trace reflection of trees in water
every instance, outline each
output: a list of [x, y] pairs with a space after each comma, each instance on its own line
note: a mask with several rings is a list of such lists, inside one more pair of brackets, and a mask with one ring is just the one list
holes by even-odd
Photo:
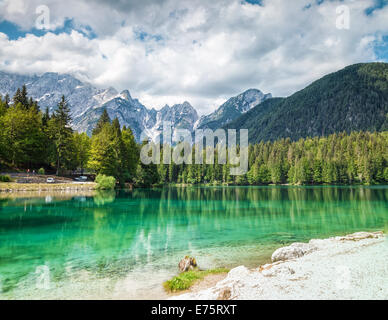
[[8, 203], [9, 199], [7, 198], [0, 198], [0, 210], [1, 212], [3, 206], [4, 208]]
[[168, 188], [160, 190], [135, 190], [131, 196], [138, 201], [138, 211], [139, 227], [135, 235], [134, 246], [136, 253], [148, 251], [147, 245], [162, 250], [163, 246], [169, 250], [188, 249], [190, 241], [193, 245], [205, 245], [210, 242], [222, 244], [231, 241], [242, 242], [248, 238], [269, 241], [290, 242], [288, 241], [306, 240], [313, 236], [323, 236], [355, 230], [375, 228], [379, 225], [383, 226], [386, 219], [386, 208], [375, 201], [387, 201], [388, 191], [384, 189], [362, 188], [297, 187], [291, 188], [281, 187], [211, 188]]
[[[182, 224], [193, 225], [200, 224], [203, 219], [210, 224], [230, 218], [249, 218], [251, 223], [262, 225], [258, 222], [278, 222], [280, 216], [294, 228], [302, 227], [309, 222], [316, 224], [321, 220], [324, 229], [324, 222], [330, 222], [337, 221], [348, 226], [367, 223], [371, 219], [384, 212], [384, 207], [376, 208], [376, 201], [385, 202], [388, 197], [388, 191], [384, 189], [362, 188], [296, 187], [292, 188], [278, 187], [257, 188], [253, 187], [243, 188], [231, 188], [174, 188], [160, 190], [158, 196], [153, 192], [152, 201], [139, 202], [139, 214], [145, 224], [150, 227], [163, 225], [175, 217]], [[138, 190], [133, 193], [133, 197], [139, 199], [145, 199], [148, 190]]]
[[97, 190], [95, 196], [93, 197], [94, 201], [95, 204], [99, 206], [109, 204], [114, 202], [116, 197], [116, 191], [112, 190]]
[[137, 266], [192, 249], [243, 244], [250, 241], [256, 243], [279, 243], [296, 241], [357, 230], [387, 226], [387, 215], [388, 189], [383, 187], [210, 187], [193, 188], [167, 188], [154, 190], [138, 189], [128, 192], [99, 193], [92, 197], [69, 201], [54, 201], [47, 203], [42, 200], [0, 200], [3, 206], [16, 207], [0, 216], [0, 230], [6, 231], [0, 244], [1, 262], [13, 263], [14, 256], [24, 256], [26, 263], [19, 266], [12, 274], [15, 278], [35, 271], [36, 267], [49, 261], [56, 280], [66, 276], [66, 265], [76, 269], [87, 269], [100, 276], [124, 275], [131, 269]]

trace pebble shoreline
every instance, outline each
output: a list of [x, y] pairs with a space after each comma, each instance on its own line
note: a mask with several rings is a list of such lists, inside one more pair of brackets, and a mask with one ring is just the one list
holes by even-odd
[[193, 293], [189, 293], [169, 298], [180, 300], [229, 300], [301, 299], [388, 299], [388, 240], [382, 232], [358, 232], [346, 236], [323, 239], [313, 239], [306, 243], [294, 243], [289, 246], [277, 249], [272, 256], [272, 263], [264, 265], [252, 270], [242, 266], [237, 267], [231, 270], [226, 278], [210, 288]]

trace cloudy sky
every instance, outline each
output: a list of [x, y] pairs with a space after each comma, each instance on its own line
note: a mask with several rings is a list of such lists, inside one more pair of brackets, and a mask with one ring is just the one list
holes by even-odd
[[257, 88], [266, 93], [270, 92], [275, 96], [287, 96], [300, 89], [323, 75], [357, 62], [388, 61], [388, 0], [215, 0], [115, 0], [0, 0], [0, 70], [30, 74], [48, 72], [70, 73], [99, 87], [113, 86], [118, 90], [127, 89], [146, 106], [159, 108], [166, 104], [180, 103], [187, 100], [202, 113], [209, 113], [228, 98], [250, 88]]

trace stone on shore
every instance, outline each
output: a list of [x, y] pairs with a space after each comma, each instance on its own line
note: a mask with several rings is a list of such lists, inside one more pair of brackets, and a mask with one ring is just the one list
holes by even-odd
[[327, 240], [332, 241], [358, 241], [366, 239], [376, 239], [383, 236], [383, 232], [380, 231], [376, 232], [358, 232], [344, 236], [339, 236], [330, 238], [325, 240], [319, 239], [313, 239], [306, 243], [294, 243], [289, 246], [283, 247], [278, 249], [273, 253], [271, 258], [272, 262], [283, 261], [299, 258], [303, 256], [311, 253], [319, 249], [322, 244], [326, 244]]
[[388, 270], [387, 266], [388, 256], [388, 242], [386, 236], [381, 232], [358, 232], [345, 236], [339, 236], [326, 239], [313, 239], [304, 244], [295, 243], [287, 247], [278, 249], [274, 252], [273, 259], [278, 261], [263, 265], [255, 269], [249, 269], [243, 266], [236, 267], [229, 272], [226, 278], [220, 281], [214, 286], [198, 292], [186, 293], [169, 299], [211, 300], [260, 299], [303, 299], [377, 299], [388, 300]]
[[358, 232], [348, 235], [340, 237], [335, 237], [336, 240], [343, 241], [349, 241], [349, 240], [353, 241], [357, 241], [365, 239], [371, 239], [371, 238], [375, 239], [380, 237], [383, 236], [383, 232], [381, 231], [377, 231], [379, 232]]
[[196, 259], [192, 257], [187, 256], [181, 260], [178, 265], [180, 271], [183, 272], [184, 272], [196, 269], [197, 267]]
[[316, 250], [317, 250], [317, 247], [309, 243], [294, 243], [289, 246], [283, 247], [278, 249], [273, 253], [271, 258], [272, 262], [283, 261], [291, 260], [292, 259], [299, 258]]

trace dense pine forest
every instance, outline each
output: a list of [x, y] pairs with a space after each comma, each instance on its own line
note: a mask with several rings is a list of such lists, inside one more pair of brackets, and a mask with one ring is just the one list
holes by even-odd
[[327, 75], [317, 80], [305, 88], [286, 98], [272, 98], [258, 105], [240, 117], [225, 126], [230, 129], [249, 129], [249, 143], [257, 143], [261, 141], [273, 141], [283, 138], [296, 139], [317, 136], [327, 136], [334, 133], [343, 132], [350, 133], [354, 131], [388, 131], [388, 63], [362, 63], [349, 66], [339, 71]]
[[87, 170], [92, 173], [113, 176], [122, 185], [127, 182], [140, 186], [175, 184], [227, 184], [250, 185], [283, 184], [383, 184], [388, 182], [388, 132], [365, 132], [335, 133], [325, 137], [304, 138], [297, 141], [286, 138], [268, 142], [261, 142], [249, 146], [249, 170], [246, 175], [234, 176], [229, 175], [230, 165], [217, 164], [217, 153], [215, 164], [211, 165], [184, 164], [180, 165], [172, 164], [144, 165], [138, 160], [141, 146], [137, 144], [131, 130], [125, 127], [121, 128], [118, 119], [111, 120], [105, 110], [90, 137], [83, 133], [74, 132], [71, 128], [70, 110], [65, 98], [62, 98], [53, 114], [49, 114], [48, 110], [42, 112], [36, 102], [29, 98], [25, 86], [17, 91], [11, 102], [8, 96], [0, 99], [0, 171], [28, 170], [40, 172], [54, 172], [59, 175]]
[[327, 137], [318, 137], [302, 139], [294, 142], [289, 139], [281, 139], [274, 142], [263, 142], [249, 146], [249, 169], [248, 174], [234, 177], [229, 175], [229, 165], [171, 165], [167, 168], [159, 164], [159, 174], [162, 181], [176, 182], [193, 184], [198, 183], [220, 183], [246, 185], [287, 184], [376, 184], [388, 182], [388, 132], [377, 133], [361, 132], [354, 132], [350, 134], [343, 133], [333, 134]]

